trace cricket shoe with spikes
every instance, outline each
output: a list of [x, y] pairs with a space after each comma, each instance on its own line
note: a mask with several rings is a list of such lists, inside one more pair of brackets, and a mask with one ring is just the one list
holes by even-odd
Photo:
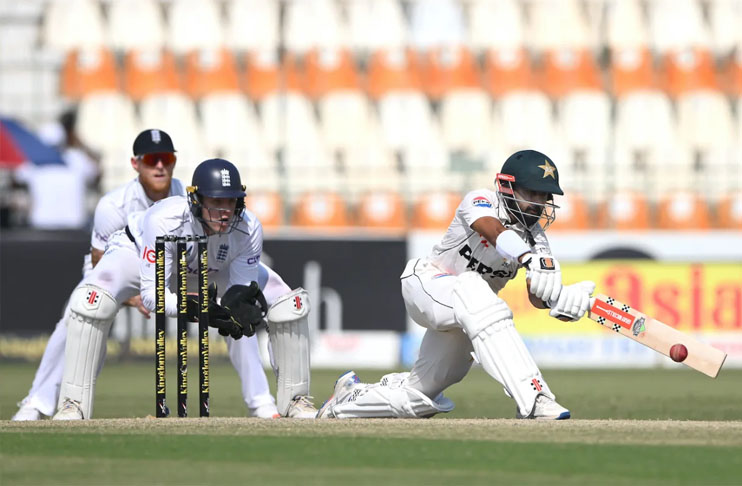
[[345, 401], [353, 391], [357, 385], [361, 383], [357, 374], [353, 371], [348, 371], [339, 377], [336, 381], [333, 394], [330, 398], [328, 398], [317, 413], [317, 418], [335, 418], [335, 415], [332, 409], [336, 405]]
[[534, 406], [531, 412], [528, 416], [521, 415], [520, 410], [516, 410], [516, 418], [521, 419], [552, 420], [562, 420], [569, 419], [571, 415], [570, 411], [560, 405], [553, 399], [545, 395], [541, 394], [536, 397]]
[[51, 420], [83, 420], [83, 414], [79, 402], [66, 398], [60, 409], [56, 413]]
[[26, 399], [18, 403], [19, 409], [13, 416], [11, 419], [13, 421], [36, 421], [42, 419], [42, 413]]
[[286, 414], [286, 418], [309, 419], [315, 419], [317, 412], [317, 410], [311, 400], [314, 397], [308, 396], [297, 396], [292, 401]]

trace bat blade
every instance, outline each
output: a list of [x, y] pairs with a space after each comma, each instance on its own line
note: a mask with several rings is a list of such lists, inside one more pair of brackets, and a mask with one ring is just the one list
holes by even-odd
[[674, 344], [684, 344], [688, 351], [688, 355], [682, 363], [713, 378], [717, 375], [726, 358], [726, 354], [720, 350], [700, 341], [694, 337], [648, 316], [641, 312], [608, 296], [598, 293], [591, 301], [591, 308], [588, 314], [590, 318], [607, 328], [644, 345], [664, 355], [669, 357], [670, 349]]

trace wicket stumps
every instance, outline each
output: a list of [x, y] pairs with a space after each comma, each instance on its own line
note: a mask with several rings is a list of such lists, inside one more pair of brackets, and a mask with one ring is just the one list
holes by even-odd
[[199, 359], [199, 391], [200, 417], [209, 417], [209, 370], [208, 265], [207, 236], [174, 236], [157, 236], [155, 247], [156, 260], [155, 264], [156, 286], [155, 331], [155, 348], [156, 368], [155, 379], [156, 401], [156, 417], [169, 417], [169, 410], [166, 404], [166, 368], [165, 364], [166, 352], [166, 313], [165, 298], [166, 292], [165, 243], [176, 243], [177, 293], [177, 353], [178, 375], [177, 381], [178, 417], [187, 417], [187, 353], [188, 333], [187, 276], [188, 272], [187, 247], [189, 242], [197, 246], [198, 278], [198, 327]]

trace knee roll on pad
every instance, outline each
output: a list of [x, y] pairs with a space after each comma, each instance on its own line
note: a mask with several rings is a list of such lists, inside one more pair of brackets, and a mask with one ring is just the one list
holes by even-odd
[[95, 285], [87, 284], [74, 290], [70, 299], [70, 311], [79, 319], [85, 322], [90, 322], [99, 321], [103, 322], [114, 319], [118, 309], [118, 305], [111, 293]]
[[480, 275], [474, 272], [465, 272], [457, 277], [457, 281], [454, 287], [454, 316], [470, 339], [474, 338], [486, 328], [490, 326], [513, 318], [512, 312], [505, 301], [498, 297]]
[[299, 288], [279, 298], [269, 309], [267, 313], [268, 328], [273, 360], [273, 367], [277, 377], [277, 407], [280, 414], [285, 416], [294, 397], [309, 395], [310, 383], [310, 361], [309, 328], [307, 316], [310, 309], [310, 304], [307, 292], [303, 288]]

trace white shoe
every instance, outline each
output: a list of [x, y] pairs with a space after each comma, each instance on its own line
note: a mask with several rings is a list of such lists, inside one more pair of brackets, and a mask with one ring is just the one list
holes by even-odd
[[83, 420], [83, 414], [79, 402], [66, 398], [62, 406], [53, 417], [52, 420]]
[[286, 415], [287, 418], [307, 419], [315, 419], [318, 410], [315, 408], [310, 396], [296, 396], [289, 406]]
[[336, 381], [333, 394], [330, 398], [328, 398], [317, 413], [317, 418], [335, 418], [335, 416], [332, 409], [336, 404], [341, 403], [351, 394], [356, 386], [361, 383], [359, 378], [354, 371], [348, 371], [339, 377]]
[[41, 420], [43, 414], [37, 409], [28, 403], [29, 402], [25, 399], [18, 403], [19, 409], [16, 413], [11, 419], [13, 421], [34, 421]]
[[271, 403], [270, 404], [262, 405], [258, 407], [254, 408], [250, 408], [250, 415], [253, 417], [265, 419], [275, 419], [280, 417], [280, 414], [279, 414], [275, 404]]
[[545, 395], [541, 394], [536, 397], [535, 404], [531, 412], [528, 416], [522, 416], [518, 408], [516, 412], [516, 418], [521, 419], [552, 420], [562, 420], [569, 419], [571, 415], [570, 411], [560, 405], [553, 399]]

